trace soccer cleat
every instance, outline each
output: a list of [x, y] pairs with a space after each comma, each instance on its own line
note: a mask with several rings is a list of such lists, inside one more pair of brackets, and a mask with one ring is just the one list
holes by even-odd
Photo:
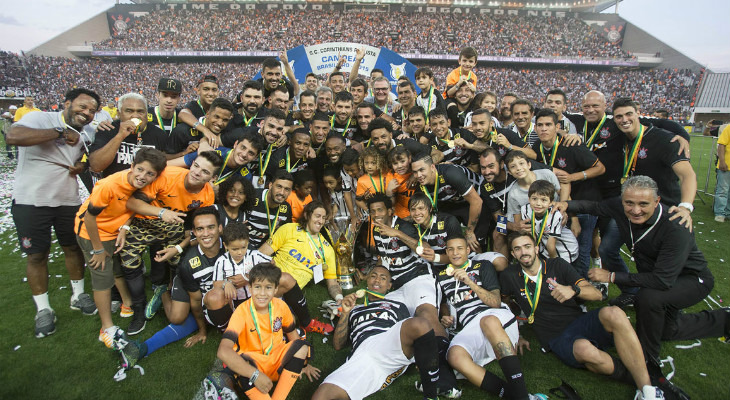
[[203, 394], [202, 399], [207, 400], [236, 400], [239, 398], [233, 389], [233, 380], [226, 374], [218, 372], [212, 372], [202, 381], [202, 392]]
[[73, 297], [70, 304], [70, 308], [73, 310], [79, 310], [85, 315], [95, 315], [98, 311], [96, 306], [94, 302], [88, 294], [82, 292], [74, 301]]
[[653, 387], [654, 390], [653, 397], [646, 397], [641, 389], [637, 389], [634, 399], [635, 400], [664, 400], [665, 398], [663, 393], [662, 390], [656, 387]]
[[55, 321], [56, 323], [57, 319], [54, 311], [50, 309], [43, 309], [38, 311], [35, 317], [35, 336], [38, 338], [42, 338], [48, 336], [56, 332]]
[[624, 310], [626, 307], [633, 306], [635, 302], [636, 298], [635, 294], [626, 293], [622, 293], [617, 297], [610, 300], [608, 304], [612, 306], [616, 306]]
[[145, 309], [145, 318], [149, 320], [153, 318], [156, 314], [162, 304], [162, 296], [167, 290], [167, 285], [161, 285], [157, 286], [155, 285], [153, 290], [153, 294]]
[[[462, 391], [455, 387], [450, 388], [445, 391], [444, 388], [438, 387], [437, 392], [438, 398], [453, 399], [457, 399], [461, 398]], [[423, 393], [423, 387], [420, 380], [415, 381], [415, 387], [417, 391]]]
[[114, 314], [115, 314], [120, 311], [120, 309], [123, 303], [120, 301], [116, 300], [112, 300], [111, 303], [111, 313]]
[[134, 312], [132, 308], [124, 305], [122, 304], [120, 308], [120, 317], [124, 318], [128, 318], [133, 316], [134, 314]]
[[657, 378], [651, 377], [651, 383], [658, 388], [658, 391], [661, 391], [664, 399], [671, 400], [690, 400], [690, 396], [680, 388], [667, 379], [663, 376]]
[[124, 348], [119, 349], [121, 359], [120, 363], [122, 368], [126, 370], [132, 369], [147, 353], [147, 347], [145, 343], [134, 340], [130, 340]]
[[112, 329], [105, 330], [101, 329], [98, 338], [100, 342], [104, 343], [106, 347], [115, 350], [119, 350], [125, 347], [128, 343], [128, 339], [124, 331], [117, 326], [113, 326]]
[[146, 324], [146, 320], [144, 316], [144, 311], [145, 305], [140, 305], [138, 306], [133, 306], [134, 314], [130, 323], [127, 330], [128, 335], [135, 335], [139, 333], [145, 329]]
[[305, 331], [312, 333], [312, 332], [327, 335], [335, 329], [332, 325], [324, 323], [316, 319], [312, 318], [309, 324], [305, 327]]

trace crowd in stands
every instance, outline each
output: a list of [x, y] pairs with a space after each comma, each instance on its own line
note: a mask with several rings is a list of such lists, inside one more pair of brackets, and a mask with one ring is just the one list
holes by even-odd
[[631, 56], [606, 40], [581, 20], [570, 17], [539, 17], [442, 14], [417, 14], [400, 12], [378, 13], [345, 13], [338, 11], [288, 11], [279, 10], [238, 12], [166, 10], [153, 12], [135, 20], [130, 29], [106, 41], [95, 44], [94, 49], [143, 50], [175, 49], [180, 50], [215, 50], [234, 51], [267, 50], [275, 51], [291, 48], [303, 44], [314, 44], [330, 41], [336, 32], [342, 34], [338, 40], [387, 47], [403, 53], [454, 54], [466, 45], [487, 50], [487, 54], [498, 56], [539, 57], [563, 56], [572, 57], [627, 58]]
[[27, 74], [23, 68], [20, 60], [16, 54], [4, 51], [0, 51], [0, 86], [5, 88], [10, 87], [20, 87], [27, 86]]

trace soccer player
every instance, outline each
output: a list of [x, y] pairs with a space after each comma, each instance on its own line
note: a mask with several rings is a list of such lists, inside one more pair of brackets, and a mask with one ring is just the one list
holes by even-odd
[[272, 90], [265, 103], [268, 110], [277, 109], [281, 111], [288, 116], [289, 112], [289, 95], [285, 87], [280, 85]]
[[[539, 257], [535, 241], [529, 233], [514, 232], [508, 239], [511, 254], [519, 262], [501, 273], [500, 278], [502, 293], [513, 298], [528, 318], [528, 326], [532, 327], [542, 347], [549, 350], [565, 364], [575, 368], [584, 368], [595, 373], [609, 376], [613, 379], [637, 385], [637, 399], [663, 399], [662, 391], [652, 386], [638, 337], [625, 313], [619, 307], [607, 306], [584, 314], [576, 300], [593, 301], [601, 300], [602, 294], [578, 274], [572, 266], [560, 258], [544, 260]], [[530, 349], [529, 343], [520, 337], [518, 344], [521, 354], [524, 348]], [[614, 345], [617, 350], [618, 358], [609, 354], [605, 351]]]
[[[210, 138], [203, 133], [206, 130], [217, 137], [224, 131], [233, 117], [234, 111], [233, 105], [227, 100], [223, 98], [217, 98], [209, 106], [204, 116], [191, 125], [184, 123], [178, 124], [172, 132], [167, 143], [166, 150], [171, 159], [180, 157], [196, 151], [201, 140], [205, 136], [209, 143], [213, 147], [222, 142], [217, 138], [213, 143]], [[185, 115], [182, 111], [180, 115]]]
[[[299, 92], [299, 86], [296, 80], [286, 57], [286, 52], [283, 51], [279, 53], [280, 61], [273, 58], [266, 58], [262, 63], [261, 77], [258, 81], [263, 84], [263, 98], [268, 99], [272, 93], [277, 87], [281, 86], [285, 88], [289, 95], [287, 99], [293, 99], [295, 94]], [[282, 62], [285, 66], [288, 79], [283, 77], [281, 66]]]
[[238, 94], [236, 102], [240, 104], [236, 114], [235, 114], [232, 122], [233, 126], [242, 128], [259, 126], [260, 122], [264, 119], [267, 110], [263, 108], [264, 100], [264, 90], [261, 82], [250, 80], [243, 83], [242, 91]]
[[79, 206], [77, 173], [83, 170], [77, 162], [83, 155], [85, 146], [89, 145], [79, 132], [92, 121], [100, 103], [99, 96], [95, 92], [82, 88], [69, 90], [65, 95], [64, 111], [56, 113], [44, 112], [32, 112], [11, 127], [7, 135], [7, 144], [19, 146], [18, 160], [13, 191], [13, 203], [11, 209], [18, 236], [20, 248], [27, 256], [26, 274], [37, 310], [35, 318], [35, 334], [39, 339], [55, 332], [56, 315], [49, 303], [48, 292], [48, 256], [51, 244], [51, 227], [54, 231], [64, 253], [65, 263], [71, 282], [72, 293], [70, 307], [91, 316], [98, 312], [89, 295], [84, 293], [84, 268], [83, 255], [75, 240], [73, 221]]
[[[232, 391], [234, 386], [238, 387], [252, 400], [272, 399], [285, 400], [302, 372], [310, 378], [319, 376], [319, 370], [309, 365], [305, 367], [309, 351], [308, 343], [300, 338], [295, 328], [293, 316], [284, 301], [275, 297], [282, 271], [272, 264], [262, 263], [253, 267], [249, 273], [252, 297], [235, 310], [218, 348], [217, 358], [226, 366], [217, 374], [209, 374], [204, 385], [214, 389], [218, 394]], [[269, 393], [273, 387], [273, 381], [279, 381], [270, 398]]]
[[[179, 120], [193, 129], [197, 129], [201, 133], [208, 138], [214, 148], [219, 142], [220, 138], [206, 126], [199, 120], [206, 115], [213, 101], [219, 97], [219, 87], [216, 75], [205, 75], [198, 81], [194, 90], [198, 98], [187, 103], [183, 108], [178, 115]], [[184, 148], [173, 153], [181, 152]]]
[[343, 137], [349, 141], [353, 139], [357, 128], [357, 123], [352, 121], [353, 100], [352, 96], [349, 92], [341, 91], [336, 93], [334, 100], [334, 106], [335, 112], [330, 121], [330, 129]]
[[[183, 252], [183, 248], [190, 242], [190, 236], [185, 234], [182, 218], [196, 209], [212, 205], [214, 201], [213, 188], [207, 183], [212, 179], [223, 164], [222, 158], [213, 151], [199, 153], [189, 170], [176, 167], [168, 167], [154, 182], [135, 194], [127, 203], [127, 207], [138, 215], [132, 221], [125, 245], [121, 252], [122, 266], [132, 299], [134, 316], [127, 330], [127, 334], [134, 335], [142, 331], [146, 327], [145, 310], [146, 303], [145, 286], [141, 256], [147, 246], [162, 244], [165, 248], [156, 254], [155, 259], [159, 262], [168, 261], [172, 264], [177, 264], [178, 258]], [[168, 298], [164, 294], [163, 303]]]
[[466, 126], [467, 118], [477, 106], [474, 102], [475, 92], [469, 85], [464, 84], [459, 87], [453, 99], [448, 99], [446, 102], [446, 108], [452, 129], [464, 128]]
[[430, 156], [426, 155], [412, 161], [412, 171], [423, 192], [427, 194], [436, 212], [444, 212], [454, 215], [462, 224], [466, 225], [466, 238], [473, 250], [477, 252], [479, 245], [475, 233], [482, 206], [482, 200], [475, 189], [473, 184], [478, 184], [478, 176], [464, 167], [448, 164], [435, 165]]
[[177, 108], [181, 98], [182, 86], [180, 80], [169, 78], [161, 78], [158, 83], [156, 96], [158, 100], [158, 106], [148, 107], [148, 120], [152, 117], [151, 123], [163, 130], [169, 135], [176, 126], [179, 112]]
[[[391, 123], [381, 118], [377, 118], [369, 124], [369, 135], [370, 139], [368, 143], [376, 147], [382, 155], [387, 155], [393, 148], [401, 146], [407, 149], [409, 153], [418, 157], [429, 153], [434, 159], [443, 159], [444, 155], [441, 151], [423, 144], [411, 138], [397, 139], [393, 139], [393, 129]], [[410, 170], [410, 165], [407, 166]]]
[[312, 400], [360, 400], [390, 385], [394, 379], [403, 374], [408, 366], [415, 361], [423, 384], [424, 399], [437, 399], [437, 384], [439, 373], [437, 342], [432, 328], [427, 320], [419, 317], [411, 318], [406, 304], [384, 297], [392, 285], [390, 272], [384, 266], [375, 266], [368, 275], [364, 304], [357, 304], [357, 293], [350, 294], [342, 300], [342, 310], [333, 339], [334, 350], [340, 350], [345, 347], [348, 341], [352, 341], [352, 352], [346, 363], [326, 377], [313, 396]]
[[258, 249], [267, 241], [270, 236], [274, 234], [277, 228], [292, 221], [291, 208], [286, 201], [290, 194], [293, 186], [294, 179], [291, 174], [282, 170], [278, 170], [274, 175], [272, 180], [269, 184], [267, 189], [256, 189], [256, 194], [253, 207], [247, 219], [249, 227], [249, 248], [254, 249]]
[[157, 126], [150, 123], [147, 118], [147, 101], [143, 96], [137, 93], [128, 93], [120, 97], [118, 102], [119, 114], [119, 119], [113, 122], [113, 129], [109, 131], [98, 130], [93, 143], [89, 149], [89, 167], [92, 172], [96, 172], [102, 177], [106, 177], [123, 170], [129, 169], [133, 161], [135, 152], [142, 147], [150, 147], [164, 152], [167, 139], [167, 134]]
[[131, 169], [118, 172], [97, 182], [90, 196], [79, 209], [75, 223], [77, 240], [91, 273], [94, 299], [102, 323], [98, 339], [111, 349], [115, 345], [114, 340], [123, 334], [118, 326], [114, 325], [111, 314], [111, 287], [116, 285], [124, 302], [122, 309], [129, 308], [132, 304], [117, 253], [124, 245], [126, 234], [130, 228], [128, 224], [135, 214], [126, 208], [126, 202], [136, 190], [142, 189], [156, 179], [166, 166], [165, 154], [157, 150], [143, 147], [135, 154]]
[[[409, 213], [415, 223], [419, 238], [418, 245], [423, 247], [421, 257], [427, 260], [440, 271], [450, 263], [450, 259], [446, 251], [446, 247], [448, 238], [462, 236], [462, 231], [461, 226], [456, 218], [449, 214], [443, 213], [434, 213], [432, 204], [427, 195], [422, 192], [417, 192], [409, 199], [408, 206]], [[428, 243], [428, 248], [422, 245], [423, 243]], [[507, 267], [505, 263], [502, 267]]]
[[471, 130], [476, 138], [497, 150], [502, 158], [511, 150], [516, 149], [520, 150], [532, 159], [536, 158], [535, 152], [520, 138], [518, 134], [511, 130], [498, 127], [494, 125], [493, 118], [488, 110], [484, 109], [476, 109], [471, 116]]
[[309, 131], [304, 128], [299, 128], [293, 132], [289, 137], [288, 144], [275, 150], [271, 156], [265, 175], [267, 180], [271, 181], [275, 172], [279, 170], [284, 170], [289, 173], [294, 174], [300, 171], [307, 169], [309, 165], [307, 155], [311, 145], [311, 137]]
[[299, 95], [298, 106], [298, 111], [291, 113], [287, 116], [286, 126], [288, 127], [290, 132], [298, 128], [302, 128], [309, 129], [311, 123], [315, 115], [316, 107], [316, 97], [314, 92], [306, 90]]
[[543, 108], [550, 109], [554, 111], [558, 117], [558, 132], [561, 137], [567, 134], [576, 134], [577, 130], [575, 124], [563, 115], [567, 110], [567, 98], [565, 92], [560, 89], [553, 89], [547, 92]]
[[474, 162], [479, 152], [483, 151], [487, 147], [485, 143], [477, 140], [475, 136], [469, 131], [461, 128], [452, 130], [449, 117], [444, 109], [436, 109], [431, 112], [429, 118], [430, 133], [425, 134], [428, 140], [428, 145], [444, 154], [441, 162], [446, 162], [457, 165], [468, 166]]
[[409, 125], [408, 113], [416, 104], [416, 92], [415, 85], [409, 81], [404, 81], [397, 84], [398, 103], [395, 105], [400, 107], [400, 109], [393, 113], [393, 117], [399, 129], [403, 132], [408, 133], [410, 132]]
[[[443, 315], [441, 321], [447, 327], [455, 327], [458, 333], [452, 339], [448, 352], [448, 361], [453, 368], [461, 373], [474, 385], [491, 394], [512, 399], [532, 399], [527, 390], [520, 362], [514, 347], [517, 343], [519, 336], [516, 318], [505, 304], [501, 302], [499, 281], [492, 261], [501, 260], [506, 264], [506, 258], [498, 253], [483, 253], [469, 258], [470, 251], [465, 239], [458, 234], [448, 238], [446, 251], [451, 264], [437, 275], [438, 286], [449, 309], [455, 310], [455, 315]], [[507, 381], [482, 368], [487, 363], [497, 359]]]

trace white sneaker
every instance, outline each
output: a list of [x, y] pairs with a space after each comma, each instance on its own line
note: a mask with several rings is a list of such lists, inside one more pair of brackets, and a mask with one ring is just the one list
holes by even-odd
[[714, 217], [714, 220], [717, 222], [724, 222], [725, 220], [725, 216], [721, 215], [718, 215]]
[[654, 386], [650, 386], [646, 385], [648, 386], [644, 386], [642, 390], [637, 390], [635, 395], [634, 400], [664, 400], [665, 398], [662, 390]]

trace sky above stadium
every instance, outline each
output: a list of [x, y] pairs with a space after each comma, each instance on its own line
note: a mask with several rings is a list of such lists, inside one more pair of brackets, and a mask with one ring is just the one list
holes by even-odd
[[[730, 25], [727, 21], [727, 17], [730, 13], [730, 1], [706, 0], [624, 0], [619, 6], [619, 14], [625, 19], [716, 72], [730, 72], [730, 44], [726, 41], [730, 34]], [[22, 1], [3, 2], [0, 12], [0, 49], [14, 52], [27, 51], [37, 46], [70, 28], [79, 24], [114, 5], [117, 0], [26, 0]]]

